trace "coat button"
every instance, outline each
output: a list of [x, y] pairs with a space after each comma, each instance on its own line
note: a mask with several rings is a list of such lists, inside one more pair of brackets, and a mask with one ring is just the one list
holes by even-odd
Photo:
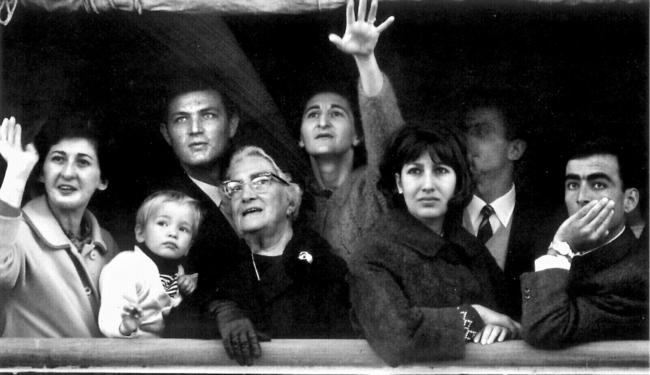
[[88, 287], [86, 287], [85, 286], [84, 291], [87, 296], [90, 296], [92, 294], [92, 290]]
[[91, 260], [95, 260], [97, 256], [97, 252], [96, 250], [92, 250], [89, 254], [89, 256]]

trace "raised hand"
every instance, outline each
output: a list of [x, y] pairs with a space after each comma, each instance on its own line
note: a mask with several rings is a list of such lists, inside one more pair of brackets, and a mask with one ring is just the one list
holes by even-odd
[[28, 144], [23, 150], [22, 143], [22, 130], [21, 125], [16, 123], [15, 117], [8, 118], [10, 119], [5, 118], [0, 126], [0, 153], [7, 163], [7, 167], [4, 178], [0, 187], [0, 200], [14, 207], [20, 207], [26, 183], [32, 170], [38, 159], [38, 154], [33, 144]]
[[555, 235], [554, 240], [568, 243], [571, 249], [575, 252], [592, 248], [603, 242], [609, 234], [609, 228], [614, 212], [615, 202], [608, 198], [603, 198], [597, 201], [592, 201], [588, 203], [562, 223]]
[[378, 26], [375, 26], [376, 17], [378, 5], [378, 0], [372, 0], [370, 8], [366, 17], [366, 12], [367, 0], [360, 0], [359, 4], [358, 13], [356, 17], [354, 11], [354, 0], [348, 0], [346, 11], [346, 29], [342, 38], [335, 34], [330, 34], [329, 39], [337, 48], [346, 53], [358, 56], [363, 56], [367, 57], [373, 54], [380, 34], [382, 32], [393, 23], [394, 17], [391, 16]]
[[12, 177], [17, 178], [22, 178], [26, 181], [34, 166], [38, 160], [38, 154], [33, 144], [28, 144], [23, 150], [22, 143], [22, 129], [21, 125], [17, 123], [14, 117], [8, 118], [4, 118], [0, 127], [0, 153], [7, 163], [7, 170]]

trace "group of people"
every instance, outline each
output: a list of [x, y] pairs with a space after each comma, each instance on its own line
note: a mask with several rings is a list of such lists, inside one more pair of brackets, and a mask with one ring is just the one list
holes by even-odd
[[[251, 145], [231, 147], [240, 121], [236, 106], [220, 91], [204, 83], [189, 80], [170, 87], [160, 132], [181, 164], [177, 174], [143, 201], [136, 214], [134, 249], [121, 251], [87, 208], [94, 194], [109, 187], [104, 141], [88, 118], [74, 113], [48, 121], [34, 143], [23, 145], [21, 126], [11, 117], [0, 125], [0, 153], [8, 164], [0, 190], [0, 325], [3, 337], [167, 337], [222, 338], [226, 352], [241, 364], [250, 364], [262, 354], [259, 342], [275, 338], [364, 338], [388, 364], [460, 358], [467, 342], [487, 344], [520, 337], [536, 346], [553, 348], [590, 340], [648, 339], [648, 271], [647, 226], [640, 241], [626, 224], [626, 217], [639, 203], [639, 179], [622, 149], [608, 141], [584, 142], [567, 161], [564, 185], [567, 218], [553, 228], [553, 211], [515, 186], [515, 168], [527, 149], [519, 123], [511, 118], [506, 103], [483, 101], [468, 109], [460, 127], [404, 122], [389, 80], [380, 69], [373, 53], [381, 32], [393, 22], [392, 16], [376, 27], [377, 0], [360, 0], [357, 14], [350, 0], [344, 37], [329, 35], [334, 46], [354, 57], [360, 75], [357, 118], [351, 99], [333, 91], [320, 92], [308, 99], [302, 117], [299, 143], [309, 156], [311, 171], [302, 187], [264, 149]], [[33, 173], [45, 191], [21, 207], [28, 179]], [[367, 164], [354, 168], [362, 144], [367, 154]]]

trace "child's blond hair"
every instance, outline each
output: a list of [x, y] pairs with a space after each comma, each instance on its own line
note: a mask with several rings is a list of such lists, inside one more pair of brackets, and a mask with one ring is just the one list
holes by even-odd
[[136, 231], [145, 227], [146, 223], [154, 212], [164, 203], [173, 202], [184, 205], [187, 205], [192, 209], [194, 220], [192, 227], [193, 236], [195, 236], [201, 223], [203, 216], [202, 210], [199, 202], [184, 193], [174, 190], [162, 190], [153, 193], [146, 198], [138, 209], [136, 216]]

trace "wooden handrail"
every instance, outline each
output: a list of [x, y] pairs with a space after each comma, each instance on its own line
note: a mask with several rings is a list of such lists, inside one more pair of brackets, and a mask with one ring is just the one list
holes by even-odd
[[648, 373], [649, 341], [618, 341], [590, 343], [553, 351], [535, 349], [522, 341], [511, 341], [485, 346], [474, 344], [467, 345], [465, 358], [461, 360], [412, 364], [395, 368], [388, 367], [372, 350], [365, 340], [276, 340], [262, 344], [263, 356], [256, 361], [254, 366], [242, 368], [227, 357], [220, 342], [215, 340], [160, 339], [123, 340], [117, 339], [41, 339], [5, 338], [0, 340], [0, 367], [18, 372], [38, 369], [67, 370], [79, 372], [120, 371], [208, 372], [231, 373], [294, 373], [309, 372], [318, 369], [330, 373], [364, 373], [377, 371], [395, 373], [432, 372], [472, 372], [471, 369], [479, 369], [483, 372], [542, 371], [546, 370], [580, 372], [609, 372]]

